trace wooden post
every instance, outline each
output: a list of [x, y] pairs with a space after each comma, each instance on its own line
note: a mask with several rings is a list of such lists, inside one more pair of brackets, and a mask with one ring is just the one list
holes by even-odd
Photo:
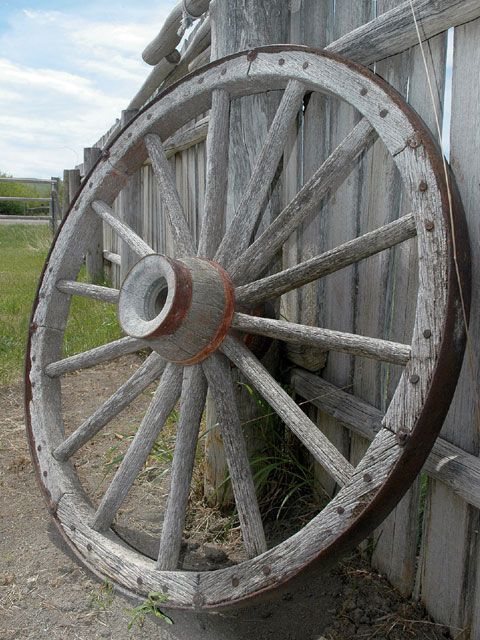
[[80, 171], [77, 169], [71, 169], [69, 170], [64, 170], [64, 193], [62, 211], [62, 217], [65, 216], [69, 208], [70, 204], [76, 195], [80, 187], [81, 182]]
[[[92, 231], [90, 246], [86, 255], [86, 263], [87, 277], [90, 282], [100, 282], [104, 280], [103, 259], [103, 222], [99, 218], [96, 222]], [[101, 149], [94, 147], [84, 148], [84, 180], [101, 155]]]
[[[287, 41], [289, 30], [289, 0], [283, 0], [273, 3], [268, 0], [246, 0], [240, 3], [217, 2], [211, 5], [212, 35], [212, 59], [259, 46]], [[279, 103], [279, 96], [274, 93], [250, 96], [232, 102], [230, 121], [230, 143], [232, 148], [246, 148], [249, 154], [230, 154], [226, 216], [227, 228], [231, 221], [251, 174], [253, 164], [262, 144]], [[205, 480], [205, 493], [212, 501], [225, 504], [231, 499], [228, 493], [220, 496], [217, 490], [224, 481], [227, 474], [226, 462], [218, 429], [209, 429], [206, 439]], [[242, 423], [258, 417], [259, 407], [242, 384], [240, 374], [235, 373], [240, 419]], [[268, 223], [280, 210], [280, 185], [276, 185], [269, 204], [266, 208], [258, 232], [262, 231]], [[258, 423], [252, 423], [244, 429], [250, 457], [260, 447], [254, 435], [258, 430]], [[217, 423], [212, 401], [207, 399], [207, 424], [211, 426]]]
[[[135, 231], [141, 236], [143, 228], [141, 191], [141, 170], [134, 175], [130, 176], [127, 184], [119, 195], [119, 216], [121, 220]], [[131, 250], [127, 244], [122, 241], [120, 250], [121, 260], [121, 283], [130, 269], [136, 262], [138, 258]], [[121, 127], [126, 126], [139, 111], [135, 109], [121, 111]]]

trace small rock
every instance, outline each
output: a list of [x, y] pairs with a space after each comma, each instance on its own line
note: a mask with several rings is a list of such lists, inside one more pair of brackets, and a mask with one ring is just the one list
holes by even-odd
[[2, 573], [4, 574], [0, 574], [0, 585], [3, 586], [7, 586], [13, 583], [14, 582], [16, 577], [14, 573]]
[[205, 558], [211, 562], [216, 563], [220, 563], [226, 561], [228, 558], [227, 554], [221, 548], [211, 545], [204, 545], [204, 550]]

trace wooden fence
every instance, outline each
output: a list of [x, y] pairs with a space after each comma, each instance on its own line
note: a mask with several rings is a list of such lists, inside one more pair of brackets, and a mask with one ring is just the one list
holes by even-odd
[[[480, 226], [477, 219], [480, 200], [480, 82], [480, 5], [479, 1], [411, 0], [290, 0], [289, 41], [345, 54], [369, 66], [393, 85], [418, 112], [432, 131], [436, 131], [435, 109], [450, 132], [450, 158], [464, 204], [469, 225], [473, 260], [473, 301], [469, 353], [453, 403], [439, 440], [420, 478], [374, 535], [370, 562], [405, 595], [421, 599], [435, 620], [450, 626], [453, 637], [480, 638], [480, 560], [479, 527], [480, 487], [478, 388], [480, 261]], [[409, 343], [415, 311], [417, 285], [415, 241], [411, 241], [325, 278], [283, 298], [281, 312], [288, 320]], [[301, 353], [292, 356], [299, 368], [293, 370], [292, 384], [300, 399], [319, 396], [307, 411], [354, 465], [362, 456], [389, 401], [400, 373], [398, 367], [330, 352], [325, 369], [317, 376], [322, 357], [310, 359]], [[282, 258], [284, 266], [303, 260], [393, 220], [408, 211], [394, 164], [380, 141], [361, 155], [358, 165], [334, 196], [322, 202], [315, 215], [286, 243]], [[283, 161], [282, 198], [285, 204], [360, 120], [354, 108], [322, 95], [311, 95], [292, 130]], [[180, 131], [166, 143], [182, 200], [191, 227], [197, 234], [203, 209], [207, 115]], [[114, 205], [116, 213], [135, 227], [158, 252], [170, 253], [171, 243], [151, 167], [147, 163]], [[208, 27], [203, 24], [202, 38], [194, 35], [195, 48], [188, 53], [188, 41], [180, 55], [165, 62], [154, 56], [157, 81], [170, 74], [170, 81], [188, 71], [188, 65], [209, 51]], [[108, 262], [112, 284], [118, 286], [129, 259], [126, 250], [108, 229], [104, 229], [101, 251]], [[330, 493], [336, 491], [333, 483], [319, 468], [317, 482]], [[366, 422], [356, 423], [349, 408], [356, 403]], [[118, 124], [95, 145], [100, 150], [118, 129]], [[422, 51], [412, 14], [413, 5], [424, 42]], [[138, 93], [130, 107], [139, 108], [148, 96]], [[425, 62], [432, 82], [432, 93], [427, 80]]]

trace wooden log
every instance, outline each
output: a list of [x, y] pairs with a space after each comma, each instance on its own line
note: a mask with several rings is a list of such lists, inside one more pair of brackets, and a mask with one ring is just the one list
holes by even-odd
[[[290, 376], [291, 383], [296, 392], [308, 402], [313, 404], [336, 419], [361, 437], [371, 441], [382, 427], [383, 412], [370, 404], [328, 382], [320, 377], [301, 369], [293, 369]], [[454, 494], [475, 507], [480, 508], [480, 459], [440, 437], [436, 442], [424, 468], [427, 474], [452, 490]]]
[[54, 451], [54, 458], [63, 461], [67, 460], [137, 397], [156, 379], [160, 376], [165, 366], [165, 361], [154, 352], [147, 359], [129, 379], [113, 394]]
[[287, 239], [315, 210], [323, 197], [340, 186], [351, 171], [359, 154], [367, 149], [373, 142], [377, 136], [370, 124], [364, 118], [338, 146], [325, 162], [319, 167], [308, 181], [284, 209], [272, 222], [269, 226], [232, 265], [230, 270], [232, 278], [238, 285], [253, 279], [266, 269], [273, 256], [282, 246]]
[[[175, 7], [167, 18], [158, 34], [147, 46], [142, 53], [142, 57], [144, 61], [151, 65], [156, 65], [164, 58], [174, 50], [180, 42], [182, 36], [178, 33], [180, 28], [183, 12], [183, 5], [180, 1]], [[211, 0], [186, 0], [185, 6], [189, 14], [199, 17], [208, 9]]]
[[103, 251], [103, 258], [113, 264], [120, 266], [121, 264], [121, 257], [119, 254], [108, 251]]
[[66, 280], [59, 280], [56, 288], [65, 293], [72, 295], [78, 295], [89, 298], [115, 304], [118, 303], [119, 290], [107, 287], [74, 281]]
[[108, 362], [114, 359], [146, 348], [144, 341], [129, 337], [125, 337], [120, 339], [69, 357], [62, 359], [47, 365], [45, 369], [45, 373], [52, 378], [59, 377], [68, 373], [92, 367], [105, 362]]
[[228, 265], [248, 246], [252, 234], [260, 215], [262, 206], [266, 197], [284, 149], [289, 130], [301, 106], [305, 90], [303, 84], [295, 80], [291, 80], [287, 86], [265, 141], [257, 158], [248, 184], [239, 202], [233, 219], [219, 247], [216, 258], [220, 263]]
[[294, 401], [267, 371], [244, 344], [231, 336], [227, 336], [222, 345], [221, 349], [255, 387], [291, 430], [300, 440], [323, 468], [342, 486], [348, 482], [354, 470], [348, 462], [329, 441], [317, 427], [303, 412]]
[[123, 459], [99, 505], [92, 523], [92, 528], [97, 531], [103, 531], [108, 529], [121, 505], [125, 499], [133, 483], [146, 461], [159, 434], [176, 403], [180, 394], [183, 374], [183, 368], [168, 362], [151, 403]]
[[236, 289], [236, 300], [238, 304], [254, 304], [267, 299], [276, 297], [321, 277], [328, 275], [415, 236], [416, 232], [415, 218], [413, 214], [408, 214], [400, 219], [387, 224], [380, 228], [362, 235], [322, 254], [288, 269]]
[[351, 31], [326, 47], [330, 51], [340, 54], [366, 65], [399, 53], [418, 44], [418, 37], [412, 15], [412, 6], [421, 25], [420, 31], [422, 40], [426, 40], [454, 26], [459, 26], [480, 17], [480, 7], [477, 0], [436, 0], [434, 4], [429, 0], [408, 0], [364, 25]]
[[180, 405], [180, 416], [177, 433], [171, 473], [170, 490], [168, 496], [163, 523], [157, 563], [157, 567], [161, 570], [173, 570], [177, 568], [181, 547], [183, 530], [195, 460], [200, 423], [202, 418], [206, 400], [207, 388], [206, 379], [201, 366], [197, 365], [193, 367], [186, 367], [184, 371], [182, 393]]
[[239, 417], [237, 411], [236, 401], [228, 362], [222, 354], [217, 353], [203, 363], [203, 368], [211, 389], [213, 400], [215, 404], [228, 466], [230, 478], [240, 522], [245, 550], [250, 559], [266, 551], [267, 547], [252, 475], [249, 464], [246, 446]]
[[381, 361], [404, 365], [410, 360], [411, 350], [409, 346], [375, 338], [315, 327], [266, 318], [258, 317], [239, 313], [235, 313], [232, 322], [232, 327], [255, 335], [261, 335], [290, 342], [309, 345], [343, 353], [371, 358]]
[[160, 87], [163, 82], [176, 67], [180, 60], [180, 53], [174, 49], [155, 66], [128, 105], [127, 110], [137, 110], [143, 107]]
[[182, 52], [180, 60], [178, 64], [166, 78], [163, 88], [165, 88], [176, 82], [186, 75], [190, 70], [190, 64], [198, 58], [206, 49], [210, 48], [211, 40], [211, 25], [209, 15], [199, 25], [189, 38], [184, 51]]
[[115, 216], [115, 212], [104, 202], [100, 201], [94, 201], [91, 206], [97, 214], [128, 244], [138, 256], [143, 257], [152, 253], [154, 253], [153, 249], [148, 245], [129, 227], [122, 222]]
[[160, 138], [154, 134], [147, 134], [144, 139], [160, 189], [161, 197], [165, 207], [174, 241], [175, 250], [179, 256], [194, 255], [196, 252], [191, 233], [188, 226], [172, 172], [169, 164]]
[[[91, 238], [86, 256], [86, 264], [87, 278], [92, 282], [100, 282], [104, 280], [103, 261], [103, 221], [97, 220], [92, 229]], [[97, 147], [84, 148], [84, 175], [87, 176], [101, 156], [101, 149]]]

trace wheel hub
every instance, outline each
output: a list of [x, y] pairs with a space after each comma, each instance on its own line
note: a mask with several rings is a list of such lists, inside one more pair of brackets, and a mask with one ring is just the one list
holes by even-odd
[[120, 291], [118, 312], [121, 327], [128, 336], [148, 340], [148, 345], [168, 361], [185, 364], [194, 364], [203, 360], [221, 344], [230, 327], [234, 310], [234, 290], [228, 274], [216, 263], [207, 259], [192, 257], [173, 259], [157, 254], [151, 254], [140, 260], [127, 274]]

